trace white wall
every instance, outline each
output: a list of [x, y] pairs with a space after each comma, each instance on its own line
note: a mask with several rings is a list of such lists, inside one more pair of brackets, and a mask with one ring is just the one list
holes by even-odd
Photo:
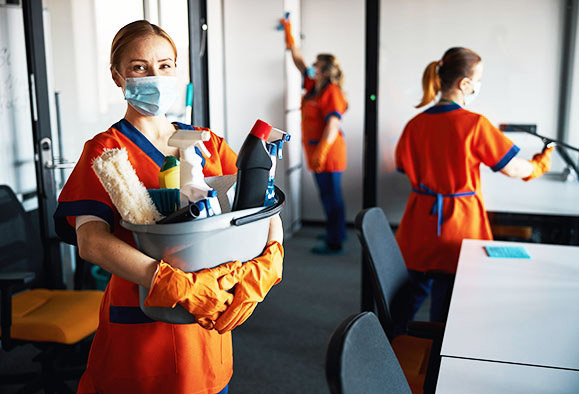
[[225, 107], [225, 89], [224, 38], [223, 9], [222, 0], [207, 0], [207, 22], [208, 26], [207, 37], [208, 59], [208, 80], [209, 102], [209, 125], [213, 132], [227, 139], [226, 130]]
[[[300, 225], [300, 174], [301, 156], [299, 111], [294, 110], [299, 107], [301, 77], [289, 60], [285, 48], [283, 31], [276, 29], [285, 11], [291, 12], [294, 16], [299, 15], [299, 0], [284, 0], [270, 1], [256, 0], [239, 2], [234, 0], [210, 0], [208, 4], [208, 18], [210, 22], [209, 59], [210, 68], [209, 75], [210, 96], [211, 104], [211, 127], [224, 126], [224, 134], [228, 143], [235, 151], [239, 149], [257, 119], [261, 119], [280, 129], [285, 130], [292, 135], [292, 140], [284, 146], [284, 159], [276, 164], [276, 183], [286, 194], [287, 202], [282, 214], [284, 229], [288, 235]], [[219, 41], [220, 32], [215, 24], [222, 20], [222, 45]], [[219, 57], [225, 60], [222, 72], [219, 66]], [[297, 18], [296, 31], [299, 35], [299, 18]]]
[[393, 155], [396, 143], [407, 121], [424, 109], [414, 109], [421, 97], [421, 78], [424, 69], [429, 62], [440, 59], [446, 49], [453, 46], [466, 46], [478, 52], [483, 57], [484, 69], [481, 93], [469, 109], [484, 114], [496, 125], [500, 123], [537, 123], [539, 134], [556, 137], [556, 133], [561, 47], [562, 1], [526, 0], [488, 0], [484, 2], [457, 0], [420, 0], [408, 1], [382, 0], [381, 6], [379, 105], [380, 152], [379, 175], [379, 203], [384, 209], [391, 222], [399, 223], [410, 188], [407, 178], [395, 172]]
[[[110, 69], [110, 49], [112, 40], [117, 31], [127, 23], [143, 18], [143, 0], [124, 0], [120, 3], [116, 0], [44, 0], [45, 7], [50, 11], [51, 23], [50, 45], [53, 49], [52, 67], [54, 71], [54, 89], [60, 93], [64, 156], [69, 160], [76, 160], [80, 155], [85, 141], [98, 133], [107, 129], [123, 117], [126, 109], [126, 104], [121, 90], [112, 81]], [[174, 2], [166, 0], [154, 4], [161, 6], [157, 14], [161, 20], [150, 20], [160, 25], [171, 35], [178, 49], [177, 74], [181, 89], [181, 96], [167, 115], [172, 120], [184, 120], [185, 87], [189, 80], [187, 6], [186, 2]]]
[[[289, 191], [288, 200], [293, 212], [301, 208], [301, 215], [292, 214], [292, 224], [299, 225], [299, 216], [306, 220], [324, 220], [323, 211], [312, 176], [302, 165], [302, 155], [299, 105], [301, 96], [301, 77], [284, 46], [283, 32], [275, 29], [285, 11], [289, 11], [294, 37], [301, 46], [306, 61], [311, 64], [319, 52], [333, 52], [340, 60], [345, 76], [345, 91], [350, 104], [343, 120], [343, 128], [348, 145], [349, 168], [344, 175], [344, 191], [349, 221], [361, 209], [361, 195], [364, 70], [364, 4], [354, 4], [346, 0], [309, 2], [296, 0], [272, 1], [255, 0], [240, 2], [232, 0], [223, 0], [221, 10], [217, 0], [210, 0], [208, 4], [208, 20], [218, 21], [222, 11], [223, 32], [224, 76], [223, 122], [219, 118], [220, 110], [211, 113], [211, 124], [224, 125], [226, 138], [233, 149], [238, 150], [255, 120], [260, 118], [291, 133], [292, 139], [285, 152], [286, 160], [281, 164], [286, 174], [278, 172], [276, 176]], [[221, 106], [219, 68], [212, 60], [220, 50], [217, 42], [210, 47], [210, 86], [215, 86], [218, 91], [211, 91], [212, 105]], [[300, 27], [304, 38], [300, 43]], [[325, 23], [330, 17], [335, 23]], [[301, 188], [301, 195], [293, 193]], [[211, 32], [216, 29], [210, 24]]]
[[126, 106], [120, 90], [112, 81], [109, 69], [109, 57], [111, 41], [117, 30], [127, 23], [143, 17], [141, 0], [126, 2], [122, 13], [107, 12], [115, 5], [113, 0], [99, 1], [95, 4], [94, 0], [45, 0], [44, 5], [50, 12], [51, 17], [54, 79], [55, 88], [60, 94], [63, 141], [63, 156], [69, 160], [76, 160], [80, 155], [85, 141], [100, 132], [105, 130], [124, 116]]
[[29, 192], [36, 189], [36, 178], [33, 158], [34, 154], [33, 147], [31, 115], [29, 97], [23, 17], [21, 8], [10, 5], [1, 5], [0, 10], [0, 150], [0, 184], [7, 184], [17, 193]]
[[257, 119], [261, 119], [277, 127], [283, 127], [284, 121], [283, 86], [283, 54], [284, 50], [282, 33], [275, 29], [278, 19], [283, 14], [282, 1], [246, 0], [242, 2], [231, 0], [224, 0], [224, 14], [225, 90], [225, 105], [228, 143], [237, 152]]
[[[579, 147], [579, 111], [577, 110], [579, 107], [579, 39], [576, 34], [575, 50], [575, 57], [574, 66], [571, 72], [573, 73], [572, 82], [572, 90], [570, 107], [569, 132], [567, 142], [573, 146]], [[577, 161], [575, 162], [579, 164], [579, 154], [569, 151], [570, 155]]]
[[[421, 96], [420, 80], [423, 69], [429, 61], [438, 59], [448, 47], [456, 45], [468, 46], [480, 53], [485, 61], [485, 72], [481, 94], [471, 109], [483, 113], [496, 124], [507, 122], [536, 123], [541, 134], [555, 136], [562, 18], [562, 1], [520, 0], [478, 2], [455, 0], [419, 0], [407, 1], [383, 0], [381, 4], [379, 114], [379, 202], [394, 223], [399, 220], [410, 190], [406, 178], [394, 172], [393, 150], [405, 123], [419, 111], [413, 107]], [[340, 59], [345, 77], [345, 89], [350, 106], [343, 119], [343, 128], [348, 146], [348, 167], [343, 179], [348, 221], [352, 221], [362, 205], [362, 184], [364, 104], [365, 14], [364, 3], [345, 0], [244, 0], [208, 0], [210, 100], [210, 123], [215, 132], [225, 136], [233, 149], [238, 150], [257, 117], [289, 131], [294, 137], [287, 149], [288, 161], [278, 167], [290, 173], [284, 181], [286, 188], [302, 190], [302, 217], [306, 220], [323, 220], [323, 212], [311, 174], [300, 166], [302, 159], [298, 111], [301, 81], [284, 49], [283, 33], [275, 29], [285, 10], [293, 10], [294, 37], [301, 45], [306, 62], [312, 62], [318, 52], [332, 52]], [[77, 157], [85, 140], [118, 120], [124, 112], [124, 103], [119, 89], [112, 83], [108, 69], [108, 53], [112, 36], [123, 23], [142, 17], [142, 1], [136, 0], [128, 12], [110, 13], [102, 11], [115, 6], [114, 0], [44, 0], [51, 13], [55, 88], [61, 92], [63, 128], [65, 133], [65, 154], [69, 160]], [[579, 117], [572, 110], [571, 141], [579, 144]], [[176, 26], [166, 26], [170, 33], [178, 35], [187, 21], [184, 14]], [[574, 107], [579, 99], [579, 77], [574, 77]], [[185, 66], [185, 51], [180, 53], [179, 67]], [[293, 196], [292, 203], [300, 202], [299, 196]], [[187, 45], [178, 38], [177, 44], [182, 47]], [[574, 67], [579, 76], [579, 61]], [[160, 12], [163, 23], [167, 14]], [[107, 26], [96, 23], [105, 19]], [[300, 41], [299, 27], [304, 35]]]
[[[346, 138], [348, 159], [348, 167], [343, 176], [343, 190], [346, 208], [347, 221], [352, 222], [362, 206], [363, 143], [365, 71], [365, 9], [364, 2], [344, 0], [326, 0], [308, 1], [302, 0], [302, 37], [301, 46], [304, 57], [308, 64], [314, 63], [317, 53], [333, 53], [340, 62], [344, 76], [344, 89], [349, 105], [348, 109], [342, 120], [342, 128]], [[324, 220], [323, 210], [312, 174], [305, 168], [303, 169], [302, 196], [303, 201], [302, 214], [303, 220]]]

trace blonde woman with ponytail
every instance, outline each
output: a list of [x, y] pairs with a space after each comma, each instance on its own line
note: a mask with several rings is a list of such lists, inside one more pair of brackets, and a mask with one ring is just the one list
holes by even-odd
[[408, 122], [396, 147], [395, 158], [398, 170], [407, 175], [412, 185], [412, 191], [396, 235], [398, 243], [405, 260], [411, 281], [408, 293], [393, 312], [395, 324], [400, 333], [431, 291], [432, 295], [430, 315], [432, 321], [446, 321], [462, 238], [493, 239], [489, 222], [484, 206], [481, 190], [479, 165], [483, 164], [510, 177], [522, 178], [525, 182], [541, 175], [550, 169], [552, 148], [548, 148], [537, 154], [530, 161], [515, 157], [520, 150], [485, 117], [465, 109], [480, 91], [483, 66], [481, 57], [471, 49], [456, 47], [446, 51], [440, 60], [430, 62], [424, 71], [422, 79], [423, 96], [417, 107], [433, 104]]
[[285, 30], [286, 48], [290, 50], [295, 65], [302, 74], [304, 79], [305, 94], [302, 99], [302, 140], [308, 167], [314, 174], [327, 220], [324, 242], [311, 250], [313, 254], [334, 255], [343, 253], [342, 245], [345, 238], [345, 211], [341, 188], [341, 176], [347, 165], [346, 146], [343, 132], [341, 128], [341, 119], [348, 106], [342, 90], [343, 84], [343, 73], [336, 57], [330, 54], [319, 54], [312, 67], [307, 67], [300, 50], [295, 44], [291, 31], [291, 25], [289, 19], [281, 19]]

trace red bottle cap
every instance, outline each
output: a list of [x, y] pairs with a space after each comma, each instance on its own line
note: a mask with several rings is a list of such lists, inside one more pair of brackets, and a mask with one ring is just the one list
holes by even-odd
[[259, 119], [258, 119], [249, 133], [261, 139], [262, 140], [267, 140], [269, 137], [272, 127], [271, 125]]

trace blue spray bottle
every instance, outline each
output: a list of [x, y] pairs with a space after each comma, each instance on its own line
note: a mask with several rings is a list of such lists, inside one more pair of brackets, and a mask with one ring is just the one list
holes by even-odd
[[283, 159], [283, 146], [284, 142], [289, 141], [291, 137], [290, 134], [276, 128], [272, 128], [272, 130], [266, 144], [272, 162], [272, 166], [269, 173], [268, 183], [265, 198], [265, 206], [272, 206], [275, 202], [275, 176], [277, 159]]

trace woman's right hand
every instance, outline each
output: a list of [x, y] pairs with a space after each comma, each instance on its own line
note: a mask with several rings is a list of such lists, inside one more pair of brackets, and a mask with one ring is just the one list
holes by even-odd
[[283, 246], [275, 240], [268, 242], [263, 253], [255, 258], [246, 262], [238, 269], [219, 280], [223, 287], [231, 287], [235, 286], [235, 296], [230, 306], [219, 317], [215, 322], [214, 328], [221, 334], [232, 330], [236, 327], [244, 322], [253, 312], [257, 304], [263, 300], [273, 286], [281, 281], [283, 269], [283, 261], [284, 253]]
[[207, 329], [213, 328], [213, 323], [218, 317], [233, 301], [233, 294], [227, 292], [237, 283], [233, 281], [224, 281], [222, 286], [221, 278], [234, 272], [241, 267], [242, 263], [238, 261], [229, 262], [213, 268], [205, 269], [196, 272], [186, 273], [160, 260], [144, 305], [152, 307], [167, 307], [172, 308], [179, 304], [195, 317], [200, 325]]
[[554, 146], [544, 147], [543, 152], [535, 154], [530, 162], [533, 167], [531, 174], [527, 177], [523, 178], [524, 182], [530, 180], [540, 176], [549, 171], [551, 167], [551, 161], [552, 153], [555, 148]]
[[286, 48], [290, 49], [295, 46], [295, 41], [292, 34], [291, 29], [291, 22], [288, 20], [290, 19], [282, 18], [280, 21], [284, 29], [285, 37]]

